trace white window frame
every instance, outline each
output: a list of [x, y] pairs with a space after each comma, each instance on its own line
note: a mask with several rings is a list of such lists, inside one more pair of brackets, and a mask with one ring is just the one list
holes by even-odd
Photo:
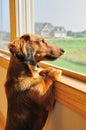
[[21, 34], [28, 33], [34, 33], [34, 0], [15, 0], [15, 5], [16, 9], [15, 7], [16, 11], [16, 36], [23, 35]]

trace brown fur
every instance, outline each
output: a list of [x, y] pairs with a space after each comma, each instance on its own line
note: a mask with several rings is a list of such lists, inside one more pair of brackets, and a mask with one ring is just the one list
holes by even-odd
[[52, 108], [55, 100], [54, 97], [54, 85], [55, 81], [59, 75], [58, 71], [55, 70], [51, 68], [46, 69], [42, 70], [38, 67], [36, 67], [39, 61], [46, 60], [54, 60], [58, 58], [64, 51], [56, 46], [50, 45], [40, 36], [36, 35], [28, 34], [26, 34], [22, 36], [15, 39], [14, 41], [10, 42], [8, 46], [11, 53], [12, 53], [11, 56], [8, 70], [7, 75], [7, 80], [5, 84], [6, 93], [7, 97], [8, 104], [7, 117], [6, 127], [5, 130], [42, 130], [43, 127], [46, 121], [48, 114], [48, 113]]

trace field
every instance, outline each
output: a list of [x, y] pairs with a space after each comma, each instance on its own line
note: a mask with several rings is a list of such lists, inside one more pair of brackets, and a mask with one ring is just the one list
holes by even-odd
[[48, 62], [48, 63], [63, 67], [64, 68], [72, 70], [78, 72], [85, 74], [86, 74], [86, 38], [50, 38], [48, 39], [47, 39], [49, 43], [53, 43], [53, 44], [58, 46], [64, 49], [65, 51], [64, 55], [62, 56], [57, 60], [52, 62]]

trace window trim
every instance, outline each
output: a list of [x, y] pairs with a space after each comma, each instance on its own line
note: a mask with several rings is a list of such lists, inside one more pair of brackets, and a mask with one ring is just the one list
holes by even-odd
[[[15, 39], [16, 36], [19, 36], [25, 33], [34, 33], [34, 14], [33, 10], [34, 6], [34, 0], [24, 0], [26, 1], [18, 0], [9, 0], [10, 12], [10, 32], [11, 40]], [[24, 8], [24, 13], [22, 9], [22, 8]], [[25, 20], [26, 18], [26, 22], [25, 24]], [[20, 3], [20, 7], [19, 5]], [[22, 13], [22, 17], [21, 15]], [[20, 22], [21, 21], [23, 22]]]
[[16, 13], [15, 6], [15, 0], [9, 0], [10, 14], [10, 32], [11, 40], [13, 40], [16, 36], [16, 15], [15, 11]]
[[16, 35], [19, 36], [25, 33], [29, 33], [27, 32], [32, 33], [34, 33], [34, 14], [33, 10], [34, 6], [33, 8], [34, 3], [33, 5], [34, 1], [35, 0], [23, 0], [25, 1], [19, 0], [14, 0], [15, 2], [16, 17]]
[[41, 62], [40, 64], [43, 68], [50, 67], [48, 66], [52, 67], [62, 70], [63, 74], [64, 75], [74, 78], [81, 81], [86, 82], [86, 75], [84, 74], [79, 73], [74, 71], [63, 68], [62, 67], [49, 64], [50, 63]]

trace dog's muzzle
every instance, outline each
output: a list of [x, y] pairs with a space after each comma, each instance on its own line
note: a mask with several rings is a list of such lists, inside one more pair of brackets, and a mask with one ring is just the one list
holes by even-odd
[[65, 52], [61, 47], [60, 52], [60, 53], [62, 56], [64, 52]]

